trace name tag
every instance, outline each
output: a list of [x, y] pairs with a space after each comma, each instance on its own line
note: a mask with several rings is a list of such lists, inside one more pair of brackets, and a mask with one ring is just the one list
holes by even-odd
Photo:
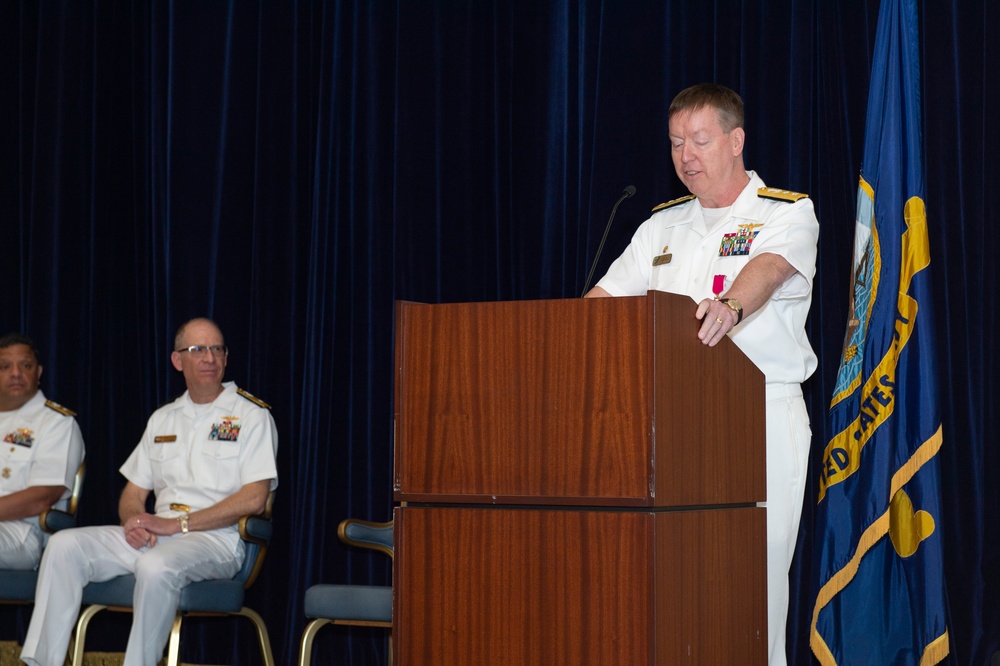
[[162, 435], [154, 437], [154, 442], [157, 443], [173, 442], [177, 440], [177, 435]]
[[654, 266], [658, 266], [670, 263], [672, 259], [672, 254], [662, 254], [664, 255], [659, 255], [653, 258], [652, 265]]

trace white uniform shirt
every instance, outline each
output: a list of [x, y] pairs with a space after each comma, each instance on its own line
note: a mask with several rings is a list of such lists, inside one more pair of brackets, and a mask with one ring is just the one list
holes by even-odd
[[764, 374], [768, 384], [801, 383], [813, 373], [818, 362], [805, 334], [805, 322], [810, 307], [819, 228], [811, 201], [807, 197], [794, 202], [771, 200], [758, 196], [758, 189], [766, 186], [754, 171], [747, 171], [750, 181], [721, 220], [709, 227], [699, 200], [691, 199], [657, 212], [639, 227], [625, 251], [611, 266], [598, 285], [613, 296], [641, 295], [650, 289], [690, 296], [696, 302], [713, 297], [713, 282], [716, 275], [725, 275], [723, 295], [749, 260], [763, 253], [780, 255], [798, 272], [779, 287], [764, 306], [745, 319], [728, 334]]
[[241, 489], [245, 484], [272, 478], [271, 490], [277, 486], [276, 454], [277, 450], [277, 430], [269, 410], [238, 393], [234, 382], [223, 383], [224, 390], [211, 404], [199, 405], [192, 402], [187, 392], [174, 401], [158, 409], [150, 418], [141, 440], [119, 471], [132, 483], [155, 493], [155, 512], [158, 516], [175, 517], [183, 512], [169, 509], [172, 503], [188, 506], [193, 511], [209, 508]]
[[[66, 490], [55, 508], [66, 510], [76, 472], [84, 457], [84, 444], [81, 432], [75, 418], [53, 403], [48, 404], [43, 392], [39, 391], [18, 410], [0, 413], [0, 496], [6, 496], [33, 486], [65, 486]], [[37, 515], [22, 520], [37, 525]]]

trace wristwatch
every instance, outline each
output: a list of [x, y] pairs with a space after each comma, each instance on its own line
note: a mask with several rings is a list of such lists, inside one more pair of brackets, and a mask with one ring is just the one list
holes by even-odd
[[737, 313], [737, 325], [741, 322], [743, 315], [743, 309], [742, 305], [739, 300], [732, 298], [723, 298], [719, 301], [730, 307], [733, 311]]
[[183, 534], [187, 534], [189, 531], [189, 516], [186, 512], [180, 516], [176, 518], [180, 526], [181, 530]]

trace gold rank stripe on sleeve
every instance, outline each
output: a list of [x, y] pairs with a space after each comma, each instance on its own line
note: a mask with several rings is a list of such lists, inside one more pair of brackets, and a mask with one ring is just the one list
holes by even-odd
[[271, 407], [269, 404], [260, 399], [241, 388], [237, 388], [237, 393], [243, 397], [247, 399], [261, 407], [266, 409], [270, 409]]
[[808, 198], [807, 194], [800, 193], [769, 187], [763, 187], [758, 189], [758, 197], [783, 202], [794, 203], [804, 198]]
[[61, 405], [50, 400], [46, 400], [45, 406], [66, 416], [76, 417], [77, 413]]
[[656, 206], [652, 209], [652, 212], [658, 212], [687, 202], [695, 199], [695, 195], [692, 194], [663, 203]]

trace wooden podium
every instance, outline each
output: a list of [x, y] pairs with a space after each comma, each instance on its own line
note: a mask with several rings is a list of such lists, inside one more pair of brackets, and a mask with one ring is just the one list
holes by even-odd
[[766, 513], [757, 503], [765, 500], [764, 377], [728, 338], [712, 349], [698, 342], [693, 300], [659, 291], [641, 297], [426, 305], [399, 301], [396, 306], [395, 457], [394, 659], [399, 665], [656, 664], [766, 664]]

